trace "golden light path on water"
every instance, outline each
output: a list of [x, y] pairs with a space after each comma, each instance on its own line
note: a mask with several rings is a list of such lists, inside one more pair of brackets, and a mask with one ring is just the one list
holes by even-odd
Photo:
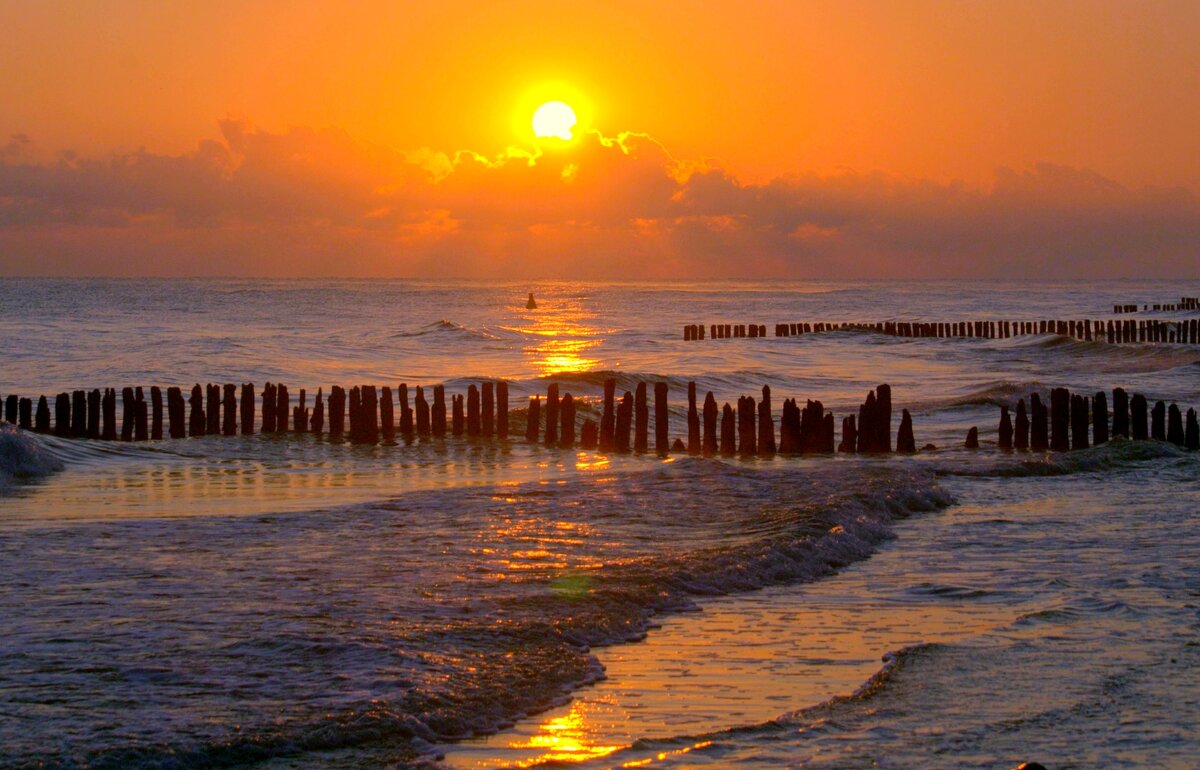
[[562, 293], [543, 303], [535, 310], [519, 309], [519, 324], [512, 329], [530, 336], [531, 340], [524, 350], [538, 374], [545, 376], [566, 372], [586, 372], [597, 368], [601, 362], [588, 353], [603, 342], [612, 331], [593, 325], [597, 314], [583, 305], [586, 297], [582, 291], [572, 291], [568, 289]]

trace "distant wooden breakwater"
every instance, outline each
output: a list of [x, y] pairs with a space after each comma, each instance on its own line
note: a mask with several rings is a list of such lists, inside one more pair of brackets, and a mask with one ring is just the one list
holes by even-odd
[[[1106, 443], [1113, 437], [1120, 436], [1137, 441], [1150, 440], [1165, 441], [1190, 450], [1200, 450], [1200, 425], [1195, 408], [1189, 408], [1185, 418], [1177, 404], [1157, 401], [1152, 408], [1144, 395], [1135, 393], [1131, 396], [1122, 388], [1113, 389], [1111, 412], [1106, 392], [1100, 391], [1091, 396], [1070, 393], [1066, 388], [1055, 388], [1049, 393], [1050, 403], [1045, 405], [1036, 393], [1030, 395], [1028, 409], [1024, 398], [1018, 400], [1014, 418], [1007, 405], [1002, 405], [998, 429], [998, 447], [1005, 450], [1062, 451], [1082, 449]], [[966, 448], [978, 448], [978, 430], [971, 428], [966, 439]]]
[[[1173, 320], [1142, 319], [1096, 320], [982, 321], [940, 322], [813, 322], [779, 323], [773, 325], [774, 337], [790, 337], [841, 330], [866, 331], [905, 338], [968, 338], [1001, 339], [1034, 334], [1055, 334], [1083, 340], [1118, 343], [1156, 342], [1186, 344], [1200, 344], [1200, 318]], [[683, 327], [684, 341], [733, 338], [764, 338], [768, 336], [766, 324], [690, 324]]]
[[[1182, 297], [1178, 304], [1142, 304], [1141, 311], [1165, 311], [1200, 310], [1200, 298], [1196, 297]], [[1114, 305], [1114, 314], [1133, 313], [1139, 312], [1138, 304], [1134, 303], [1132, 304]]]
[[[293, 405], [287, 385], [267, 382], [261, 393], [261, 422], [256, 414], [259, 400], [254, 384], [193, 385], [187, 398], [179, 387], [155, 388], [127, 387], [121, 390], [121, 420], [117, 419], [117, 390], [110, 388], [56, 394], [53, 409], [46, 395], [34, 400], [11, 395], [4, 399], [4, 419], [24, 429], [69, 438], [130, 441], [177, 439], [210, 435], [314, 434], [358, 444], [393, 443], [396, 439], [462, 437], [506, 440], [510, 434], [509, 385], [501, 380], [469, 385], [465, 394], [451, 394], [448, 408], [444, 386], [415, 387], [411, 404], [408, 387], [332, 387], [328, 398], [319, 389], [310, 410], [304, 388]], [[777, 425], [769, 387], [763, 386], [760, 399], [748, 395], [720, 406], [710, 391], [700, 404], [694, 382], [687, 389], [687, 440], [669, 437], [669, 388], [665, 382], [641, 382], [617, 399], [615, 379], [606, 379], [599, 423], [589, 417], [578, 422], [578, 401], [554, 382], [548, 386], [544, 402], [540, 395], [529, 398], [524, 437], [527, 442], [614, 452], [650, 452], [650, 386], [653, 390], [654, 451], [710, 455], [744, 455], [917, 452], [912, 416], [902, 408], [893, 450], [891, 388], [885, 383], [870, 391], [856, 413], [842, 416], [839, 442], [836, 417], [820, 401], [785, 399]], [[1002, 408], [999, 446], [1003, 448], [1062, 450], [1087, 447], [1088, 413], [1095, 428], [1093, 443], [1104, 443], [1110, 434], [1105, 393], [1091, 399], [1054, 389], [1049, 412], [1034, 393], [1027, 415], [1024, 400], [1018, 402], [1014, 430], [1007, 407]], [[1138, 393], [1129, 400], [1121, 388], [1114, 391], [1111, 434], [1166, 440], [1195, 449], [1200, 447], [1195, 409], [1188, 409], [1186, 430], [1178, 407], [1157, 402], [1147, 430], [1146, 399]], [[966, 446], [978, 448], [978, 430], [972, 427]]]

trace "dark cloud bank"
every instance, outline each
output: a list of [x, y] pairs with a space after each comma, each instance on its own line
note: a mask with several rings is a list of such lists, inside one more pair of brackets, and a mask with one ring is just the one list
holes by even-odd
[[629, 133], [612, 139], [589, 133], [570, 149], [536, 155], [514, 149], [497, 158], [421, 151], [405, 153], [362, 145], [340, 131], [295, 128], [274, 134], [237, 121], [224, 121], [221, 141], [203, 141], [194, 152], [171, 157], [142, 151], [96, 159], [65, 154], [53, 162], [35, 162], [31, 140], [19, 135], [0, 149], [0, 270], [9, 275], [333, 275], [626, 278], [791, 277], [965, 277], [1035, 278], [1200, 275], [1200, 203], [1187, 189], [1131, 189], [1092, 172], [1044, 163], [1022, 171], [1000, 168], [990, 189], [876, 174], [788, 175], [764, 184], [745, 184], [716, 164], [677, 162], [649, 137]]

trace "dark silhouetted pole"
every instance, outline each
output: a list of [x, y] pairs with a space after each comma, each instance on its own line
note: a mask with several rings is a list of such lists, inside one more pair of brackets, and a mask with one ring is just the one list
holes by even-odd
[[497, 408], [497, 436], [502, 439], [507, 439], [509, 431], [509, 400], [508, 383], [504, 381], [497, 381], [496, 386]]
[[1057, 452], [1070, 450], [1069, 428], [1070, 424], [1070, 392], [1064, 388], [1054, 388], [1051, 392], [1050, 420], [1051, 424], [1051, 430], [1050, 449]]
[[481, 431], [480, 402], [479, 391], [475, 384], [470, 384], [468, 388], [467, 401], [467, 435], [472, 438], [480, 436]]
[[1107, 396], [1104, 391], [1100, 391], [1095, 394], [1092, 404], [1093, 441], [1095, 445], [1106, 443], [1109, 439]]
[[[426, 437], [430, 435], [431, 431], [431, 422], [429, 405], [424, 396], [424, 392], [421, 386], [416, 387], [414, 402], [415, 408], [417, 434], [422, 437]], [[477, 399], [476, 406], [477, 427], [474, 435], [479, 435], [479, 404]]]
[[[54, 432], [56, 436], [68, 438], [71, 434], [71, 396], [66, 393], [56, 394], [54, 414]], [[130, 413], [124, 418], [132, 429], [132, 405], [127, 408]], [[126, 388], [130, 395], [130, 405], [132, 401], [132, 389]]]
[[968, 431], [964, 445], [966, 449], [979, 449], [978, 432], [977, 427], [971, 427]]
[[697, 406], [696, 386], [694, 382], [688, 382], [688, 402], [687, 423], [688, 437], [687, 446], [689, 454], [699, 454], [702, 452], [700, 422]]
[[730, 456], [736, 453], [736, 437], [735, 418], [733, 410], [729, 403], [724, 403], [722, 410], [721, 435], [720, 451], [722, 455]]
[[634, 449], [638, 452], [648, 452], [649, 409], [648, 407], [647, 388], [646, 382], [639, 382], [635, 388], [634, 405]]
[[444, 385], [435, 385], [433, 391], [433, 403], [431, 415], [433, 436], [440, 438], [445, 437], [447, 429], [447, 411], [445, 401], [445, 392]]
[[560, 405], [561, 422], [560, 439], [560, 445], [564, 448], [570, 448], [574, 446], [575, 440], [575, 429], [576, 409], [573, 397], [568, 393], [563, 396]]
[[595, 450], [598, 444], [598, 427], [594, 420], [590, 419], [585, 419], [581, 427], [580, 440], [581, 447], [586, 450]]
[[452, 394], [452, 432], [454, 436], [462, 436], [465, 429], [465, 413], [464, 396], [461, 394]]
[[[223, 385], [223, 436], [235, 436], [237, 429], [237, 415], [236, 386], [231, 383]], [[157, 388], [152, 388], [152, 400], [158, 401], [156, 394]], [[157, 414], [159, 406], [157, 402], [154, 407]], [[160, 430], [159, 426], [156, 430]]]
[[[717, 428], [719, 409], [713, 395], [710, 390], [706, 395], [703, 408], [703, 453], [709, 456], [717, 454], [718, 449], [718, 432]], [[663, 433], [665, 437], [665, 424]]]
[[[916, 448], [911, 415], [907, 409], [902, 409], [902, 416], [897, 436], [896, 451], [902, 453], [916, 453]], [[1009, 448], [1011, 448], [1011, 424], [1008, 428], [1009, 436]], [[1008, 416], [1006, 407], [1002, 417], [1007, 421]]]
[[409, 404], [407, 384], [401, 383], [398, 390], [398, 398], [400, 410], [400, 434], [406, 438], [411, 437], [414, 432], [414, 422], [412, 409]]
[[1135, 393], [1132, 397], [1130, 405], [1131, 411], [1131, 418], [1132, 438], [1135, 440], [1147, 440], [1149, 437], [1147, 415], [1147, 409], [1148, 405], [1145, 397], [1140, 394]]
[[616, 384], [614, 379], [605, 379], [604, 386], [604, 394], [603, 409], [600, 426], [599, 447], [601, 451], [612, 451], [614, 447], [615, 423], [615, 408], [614, 401]]
[[529, 401], [526, 430], [526, 441], [530, 443], [537, 443], [539, 434], [540, 424], [540, 415], [541, 407], [540, 396], [533, 396]]
[[484, 381], [482, 385], [482, 436], [490, 438], [495, 435], [495, 414], [494, 383], [490, 381]]
[[1155, 440], [1162, 441], [1166, 441], [1166, 404], [1161, 400], [1156, 402], [1151, 412], [1151, 438]]
[[1008, 407], [1002, 404], [1000, 422], [998, 430], [998, 445], [1000, 449], [1009, 450], [1013, 449], [1013, 428]]
[[[101, 436], [101, 428], [100, 430], [102, 396], [100, 389], [93, 389], [88, 395], [86, 435], [90, 438], [98, 440]], [[161, 419], [162, 402], [161, 393], [158, 387], [153, 387], [152, 394], [156, 399], [157, 440], [162, 438]], [[15, 397], [9, 397], [13, 407], [13, 412], [11, 422], [15, 423], [17, 419], [16, 410], [17, 401]]]
[[325, 419], [325, 410], [323, 393], [323, 389], [319, 387], [317, 396], [316, 396], [311, 418], [310, 427], [311, 432], [319, 436], [324, 431]]
[[241, 402], [240, 407], [241, 429], [242, 435], [246, 436], [253, 435], [255, 431], [255, 408], [256, 404], [255, 389], [253, 383], [244, 383], [241, 387]]
[[633, 400], [632, 394], [626, 390], [617, 410], [616, 421], [616, 430], [614, 440], [615, 450], [621, 452], [628, 452], [630, 448], [630, 431], [632, 422]]
[[660, 455], [666, 455], [669, 451], [669, 409], [668, 405], [669, 385], [664, 382], [656, 382], [654, 387], [655, 393], [655, 450]]
[[758, 453], [763, 456], [769, 456], [775, 454], [776, 450], [775, 432], [772, 412], [770, 388], [765, 385], [762, 389], [762, 398], [758, 405]]
[[[394, 443], [396, 430], [393, 395], [391, 387], [386, 385], [380, 387], [379, 407], [380, 417], [380, 424], [382, 440], [386, 443]], [[434, 412], [436, 425], [436, 417], [438, 400], [438, 392], [435, 388], [435, 403]]]
[[546, 446], [552, 446], [558, 443], [559, 399], [559, 385], [551, 383], [547, 388], [546, 413], [544, 436]]
[[1172, 403], [1169, 408], [1168, 414], [1167, 441], [1178, 446], [1185, 446], [1185, 435], [1182, 414], [1177, 404]]

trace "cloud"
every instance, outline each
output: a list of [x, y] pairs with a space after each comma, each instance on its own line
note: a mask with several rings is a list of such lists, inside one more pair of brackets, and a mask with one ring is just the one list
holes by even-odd
[[1187, 189], [1132, 189], [1087, 170], [1042, 163], [1020, 170], [1000, 168], [988, 189], [879, 173], [788, 174], [760, 184], [743, 182], [717, 162], [678, 160], [650, 136], [629, 132], [611, 138], [590, 130], [566, 147], [510, 148], [492, 157], [466, 151], [448, 154], [427, 148], [406, 152], [360, 143], [343, 131], [297, 127], [271, 133], [243, 121], [224, 120], [220, 140], [202, 142], [191, 152], [171, 156], [142, 150], [98, 159], [65, 154], [50, 162], [36, 162], [29, 137], [18, 135], [0, 149], [0, 267], [6, 274], [156, 274], [481, 276], [614, 278], [995, 276], [1016, 278], [1143, 275], [1196, 276], [1200, 267], [1200, 204]]

